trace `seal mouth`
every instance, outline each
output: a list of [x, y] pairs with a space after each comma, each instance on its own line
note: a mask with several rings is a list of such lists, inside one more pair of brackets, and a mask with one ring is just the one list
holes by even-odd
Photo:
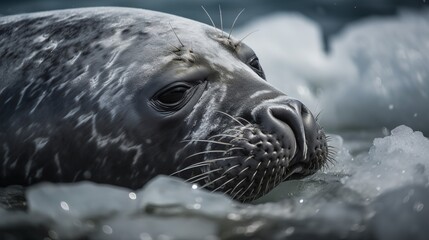
[[[241, 124], [211, 137], [204, 142], [208, 143], [206, 151], [200, 153], [204, 155], [204, 161], [195, 165], [199, 167], [201, 172], [197, 174], [193, 174], [187, 181], [198, 184], [203, 188], [216, 192], [222, 192], [229, 195], [234, 199], [244, 202], [252, 201], [264, 195], [285, 180], [299, 179], [312, 174], [319, 170], [326, 163], [329, 158], [329, 149], [327, 143], [326, 137], [322, 128], [317, 131], [316, 144], [310, 149], [306, 151], [305, 157], [297, 153], [303, 151], [296, 148], [297, 144], [297, 136], [289, 136], [285, 138], [284, 133], [271, 132], [267, 132], [257, 125], [246, 122], [246, 124]], [[198, 153], [190, 156], [191, 157], [198, 155]], [[285, 139], [291, 140], [286, 143]], [[194, 168], [192, 165], [187, 168]]]

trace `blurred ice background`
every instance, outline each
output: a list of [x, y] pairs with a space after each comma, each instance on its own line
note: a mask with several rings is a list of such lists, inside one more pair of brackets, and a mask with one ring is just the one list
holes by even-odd
[[[337, 150], [336, 162], [315, 175], [304, 180], [285, 182], [266, 196], [251, 204], [237, 203], [220, 194], [211, 194], [172, 178], [159, 177], [135, 193], [127, 189], [89, 183], [69, 184], [43, 184], [32, 187], [25, 192], [28, 203], [22, 206], [23, 190], [16, 186], [4, 190], [10, 194], [0, 198], [0, 239], [63, 239], [341, 239], [428, 239], [429, 233], [429, 138], [429, 79], [429, 11], [425, 0], [383, 0], [347, 1], [341, 0], [277, 1], [178, 1], [173, 4], [168, 0], [152, 1], [44, 1], [17, 0], [0, 2], [0, 14], [8, 14], [60, 8], [101, 5], [135, 6], [164, 11], [208, 22], [199, 5], [204, 5], [216, 17], [218, 4], [222, 5], [225, 22], [232, 22], [239, 10], [245, 6], [246, 10], [234, 34], [238, 39], [256, 31], [243, 41], [255, 50], [266, 73], [268, 81], [286, 93], [301, 100], [316, 113], [320, 113], [320, 122], [331, 135], [331, 143]], [[29, 211], [8, 211], [11, 206]]]

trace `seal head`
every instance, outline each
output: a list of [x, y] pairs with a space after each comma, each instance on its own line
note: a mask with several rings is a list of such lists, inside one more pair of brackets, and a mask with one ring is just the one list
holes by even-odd
[[210, 26], [172, 15], [144, 10], [123, 8], [88, 8], [21, 15], [0, 18], [0, 158], [0, 182], [2, 186], [14, 184], [28, 185], [43, 181], [60, 182], [72, 182], [87, 180], [138, 189], [152, 178], [160, 174], [177, 176], [210, 190], [223, 192], [241, 201], [249, 201], [261, 196], [283, 181], [307, 176], [321, 168], [330, 157], [324, 132], [311, 113], [303, 104], [272, 87], [267, 81], [255, 53], [245, 44]]

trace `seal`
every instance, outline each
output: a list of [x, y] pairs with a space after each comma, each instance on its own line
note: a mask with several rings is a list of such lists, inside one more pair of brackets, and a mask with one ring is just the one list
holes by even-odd
[[0, 19], [0, 186], [29, 185], [44, 181], [57, 182], [75, 182], [85, 180], [137, 189], [141, 187], [152, 178], [160, 174], [177, 176], [209, 190], [223, 192], [240, 201], [249, 201], [263, 195], [283, 181], [313, 174], [329, 160], [330, 153], [325, 134], [310, 111], [299, 101], [287, 96], [267, 83], [257, 56], [246, 44], [211, 26], [169, 14], [130, 8], [85, 8], [9, 16]]

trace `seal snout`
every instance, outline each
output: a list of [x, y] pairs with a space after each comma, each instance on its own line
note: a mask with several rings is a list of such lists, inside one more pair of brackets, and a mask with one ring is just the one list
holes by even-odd
[[226, 142], [229, 146], [221, 155], [207, 157], [215, 161], [208, 161], [210, 166], [206, 171], [209, 175], [204, 186], [214, 191], [222, 191], [241, 201], [248, 201], [262, 196], [285, 180], [301, 178], [314, 173], [324, 165], [328, 158], [328, 149], [325, 134], [310, 111], [299, 101], [292, 99], [286, 101], [263, 103], [252, 112], [252, 123], [242, 124], [217, 135], [213, 139], [219, 142]]
[[283, 142], [286, 143], [291, 150], [294, 156], [306, 157], [306, 144], [304, 122], [303, 124], [301, 109], [304, 108], [303, 104], [296, 100], [290, 100], [286, 103], [271, 103], [264, 105], [257, 111], [254, 114], [255, 121], [259, 124], [261, 128], [268, 132], [276, 133], [281, 136]]
[[289, 168], [294, 169], [293, 174], [291, 171], [285, 179], [300, 178], [312, 174], [321, 168], [328, 158], [328, 149], [326, 137], [324, 132], [311, 112], [304, 104], [297, 100], [293, 99], [289, 99], [285, 101], [272, 102], [262, 107], [253, 115], [256, 121], [260, 120], [260, 127], [269, 132], [274, 132], [282, 136], [282, 139], [285, 144], [291, 146], [294, 154], [289, 163]]

